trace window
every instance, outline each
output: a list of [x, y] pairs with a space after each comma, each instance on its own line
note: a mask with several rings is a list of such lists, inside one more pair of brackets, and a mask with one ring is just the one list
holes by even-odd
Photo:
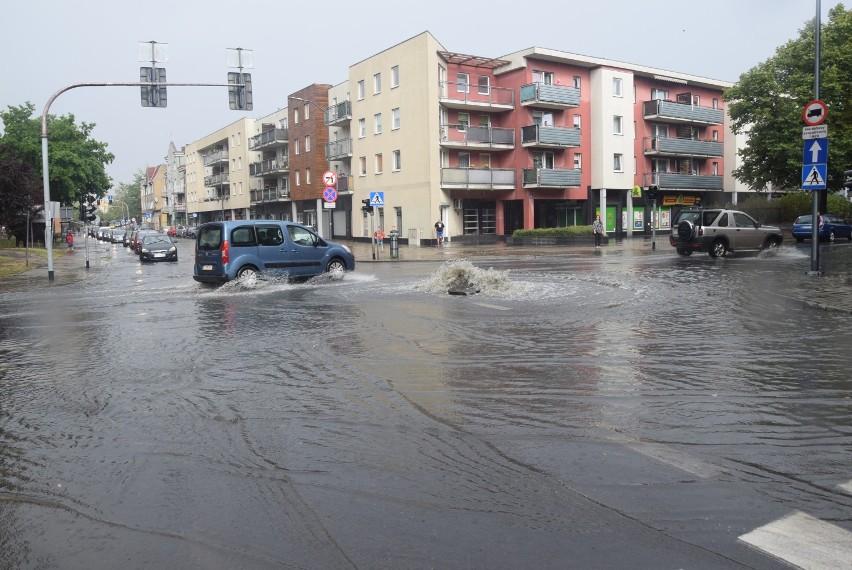
[[651, 90], [651, 100], [668, 100], [669, 96], [669, 92], [667, 90], [655, 89], [657, 88]]
[[365, 85], [364, 80], [360, 80], [357, 84], [357, 90], [358, 100], [363, 100], [365, 97]]
[[382, 132], [382, 113], [378, 113], [374, 115], [374, 134], [381, 134]]
[[482, 114], [484, 115], [479, 115], [479, 126], [485, 128], [489, 128], [491, 124], [490, 121], [490, 115], [486, 115]]
[[310, 116], [309, 104], [306, 103], [304, 106], [304, 118], [305, 120], [309, 120]]
[[392, 167], [393, 171], [401, 171], [401, 150], [394, 150], [392, 158], [393, 162]]
[[491, 164], [490, 154], [486, 153], [481, 153], [479, 156], [479, 168], [489, 169]]
[[712, 165], [712, 172], [714, 176], [718, 176], [719, 174], [719, 169], [718, 171], [719, 163], [717, 162], [713, 162]]
[[459, 168], [470, 168], [470, 153], [464, 153], [460, 152], [458, 156], [458, 160]]
[[613, 116], [613, 134], [619, 135], [623, 135], [623, 124], [622, 126], [623, 121], [621, 116]]
[[574, 169], [580, 170], [582, 167], [582, 154], [578, 153], [574, 153], [573, 159]]
[[468, 113], [459, 113], [457, 121], [458, 121], [458, 126], [457, 128], [459, 132], [463, 132], [467, 131], [469, 126], [470, 120]]
[[296, 186], [300, 186], [301, 184], [301, 173], [298, 169], [295, 173], [295, 178]]
[[548, 85], [553, 85], [554, 74], [552, 72], [548, 72], [533, 70], [533, 82]]
[[299, 110], [300, 109], [296, 108], [294, 110], [294, 122], [295, 124], [299, 124], [299, 119], [300, 115]]
[[580, 129], [581, 127], [581, 115], [573, 115], [573, 124], [575, 128]]
[[395, 88], [399, 86], [399, 66], [393, 66], [391, 69], [391, 88]]
[[535, 168], [552, 169], [555, 167], [555, 157], [554, 152], [546, 152], [535, 153], [533, 156], [533, 163]]
[[712, 133], [712, 140], [714, 141], [718, 141], [719, 130], [713, 130]]
[[478, 93], [481, 94], [486, 94], [484, 95], [490, 94], [490, 77], [483, 75], [478, 76]]
[[373, 94], [377, 94], [381, 93], [381, 73], [376, 73], [373, 77], [374, 89]]
[[457, 92], [462, 93], [469, 93], [469, 75], [466, 73], [457, 73]]
[[618, 153], [613, 155], [613, 170], [616, 172], [623, 172], [623, 155]]
[[301, 154], [300, 153], [300, 140], [298, 139], [294, 139], [294, 153], [297, 155]]
[[311, 148], [310, 140], [310, 136], [308, 134], [305, 138], [305, 153], [310, 152]]
[[305, 181], [307, 185], [311, 185], [311, 172], [310, 168], [306, 168], [305, 171]]
[[574, 76], [573, 79], [573, 86], [576, 90], [581, 88], [581, 77], [579, 76]]
[[395, 107], [392, 111], [392, 130], [398, 130], [400, 127], [400, 109]]
[[381, 153], [377, 153], [376, 155], [375, 153], [375, 173], [380, 175], [383, 171], [383, 158]]
[[363, 156], [359, 157], [359, 172], [360, 176], [366, 176], [366, 156]]
[[366, 127], [365, 118], [361, 118], [358, 120], [359, 138], [364, 138], [366, 133]]
[[614, 76], [613, 81], [613, 97], [623, 97], [622, 90], [622, 79]]
[[719, 99], [717, 98], [713, 98], [712, 101], [712, 108], [714, 109], [718, 109], [719, 107]]

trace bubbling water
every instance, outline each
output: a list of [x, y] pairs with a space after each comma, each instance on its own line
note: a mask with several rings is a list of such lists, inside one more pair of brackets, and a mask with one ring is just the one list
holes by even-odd
[[423, 287], [426, 292], [438, 294], [446, 294], [450, 289], [460, 287], [475, 290], [485, 295], [498, 295], [512, 292], [518, 287], [509, 280], [509, 271], [499, 271], [492, 268], [482, 269], [475, 266], [468, 259], [446, 261], [439, 269], [430, 276]]

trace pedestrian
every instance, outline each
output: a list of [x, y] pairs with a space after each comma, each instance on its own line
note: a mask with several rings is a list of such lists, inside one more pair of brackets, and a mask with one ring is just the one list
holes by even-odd
[[592, 228], [594, 233], [595, 247], [600, 249], [602, 242], [602, 238], [604, 231], [603, 223], [602, 223], [600, 215], [597, 215], [592, 225]]
[[72, 252], [74, 248], [74, 237], [73, 233], [71, 229], [69, 229], [66, 236], [66, 240], [67, 246]]
[[379, 248], [383, 252], [383, 241], [385, 234], [380, 226], [374, 233], [374, 237]]
[[437, 244], [440, 245], [443, 243], [445, 226], [443, 222], [439, 219], [434, 225], [437, 239]]

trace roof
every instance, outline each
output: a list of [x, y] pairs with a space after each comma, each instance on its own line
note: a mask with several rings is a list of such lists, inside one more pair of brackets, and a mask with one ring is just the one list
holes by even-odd
[[444, 51], [438, 51], [438, 54], [449, 63], [463, 65], [493, 69], [509, 64], [509, 60], [498, 59], [457, 53]]

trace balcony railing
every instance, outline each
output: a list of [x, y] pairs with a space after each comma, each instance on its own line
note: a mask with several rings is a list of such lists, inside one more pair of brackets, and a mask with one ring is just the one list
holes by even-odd
[[223, 185], [229, 183], [229, 172], [225, 172], [217, 174], [204, 177], [204, 187], [214, 187]]
[[581, 183], [581, 169], [535, 168], [523, 170], [523, 185], [527, 187], [554, 188], [579, 187]]
[[227, 162], [229, 157], [228, 150], [223, 149], [204, 155], [204, 166], [210, 166], [217, 163], [222, 161]]
[[644, 119], [649, 120], [655, 120], [678, 123], [704, 125], [722, 125], [724, 120], [724, 111], [720, 109], [680, 103], [663, 100], [652, 100], [643, 102], [644, 110]]
[[723, 143], [716, 141], [710, 141], [681, 138], [656, 137], [652, 138], [645, 138], [643, 142], [644, 146], [644, 153], [647, 155], [670, 156], [690, 156], [721, 157], [723, 154]]
[[249, 166], [249, 174], [253, 177], [275, 175], [287, 173], [289, 169], [289, 158], [280, 158], [278, 159], [267, 159], [259, 162], [251, 163]]
[[180, 212], [185, 212], [186, 210], [186, 205], [185, 203], [181, 203], [179, 204], [175, 204], [173, 207], [174, 211], [179, 213]]
[[515, 169], [486, 169], [464, 168], [441, 168], [441, 186], [445, 188], [480, 190], [513, 190], [515, 186]]
[[477, 109], [481, 111], [491, 110], [500, 111], [515, 109], [515, 94], [513, 89], [498, 87], [481, 88], [477, 85], [444, 81], [440, 83], [441, 95], [440, 101], [445, 107], [464, 109]]
[[261, 188], [255, 188], [250, 191], [250, 202], [255, 203], [270, 202], [288, 199], [290, 195], [289, 190], [283, 189], [276, 187], [265, 187]]
[[644, 173], [645, 186], [656, 185], [662, 190], [668, 189], [677, 190], [723, 190], [723, 177], [716, 175], [682, 174], [677, 173], [656, 173]]
[[288, 129], [278, 128], [274, 128], [263, 132], [250, 138], [249, 143], [250, 150], [257, 150], [265, 147], [274, 148], [288, 143]]
[[580, 90], [574, 87], [536, 83], [521, 86], [520, 97], [521, 105], [542, 107], [549, 108], [559, 108], [578, 107], [580, 104]]
[[326, 160], [339, 160], [345, 158], [350, 158], [352, 155], [352, 139], [345, 139], [334, 141], [327, 143], [325, 157], [326, 155]]
[[560, 148], [571, 147], [579, 147], [581, 139], [581, 131], [577, 128], [558, 127], [541, 125], [531, 125], [522, 127], [522, 145], [536, 147], [556, 147]]
[[474, 126], [465, 123], [458, 125], [441, 125], [441, 144], [446, 147], [466, 148], [470, 147], [488, 149], [512, 149], [515, 145], [515, 129], [494, 127]]
[[328, 126], [351, 120], [352, 116], [351, 109], [351, 102], [347, 100], [329, 107], [323, 111], [324, 115], [324, 123]]

